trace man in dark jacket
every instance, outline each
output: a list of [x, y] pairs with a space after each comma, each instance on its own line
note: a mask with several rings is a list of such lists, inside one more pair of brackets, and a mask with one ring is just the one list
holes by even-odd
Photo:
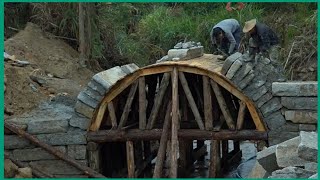
[[237, 20], [233, 19], [225, 19], [214, 26], [211, 31], [210, 35], [213, 46], [217, 46], [218, 50], [225, 56], [227, 56], [232, 54], [238, 49], [241, 38], [241, 29], [240, 25]]
[[276, 61], [278, 60], [279, 52], [279, 48], [278, 43], [279, 45], [279, 40], [277, 36], [273, 30], [272, 32], [272, 29], [266, 25], [262, 23], [257, 22], [256, 19], [252, 19], [252, 20], [245, 22], [245, 25], [243, 29], [243, 32], [248, 34], [250, 36], [249, 43], [249, 51], [250, 55], [256, 55], [257, 53], [261, 54], [265, 57], [267, 57], [271, 59], [272, 60]]

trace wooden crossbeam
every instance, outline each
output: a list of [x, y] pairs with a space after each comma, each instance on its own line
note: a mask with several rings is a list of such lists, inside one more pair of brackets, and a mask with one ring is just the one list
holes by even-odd
[[133, 83], [127, 98], [125, 106], [123, 110], [123, 112], [121, 116], [119, 124], [118, 129], [121, 129], [125, 124], [126, 126], [126, 123], [128, 118], [129, 112], [130, 114], [132, 104], [136, 91], [138, 84], [136, 81], [135, 83]]
[[246, 111], [246, 103], [242, 101], [240, 101], [239, 105], [240, 103], [240, 105], [238, 114], [236, 128], [237, 130], [241, 130], [243, 126], [245, 113]]
[[211, 85], [213, 90], [215, 94], [221, 110], [224, 117], [229, 128], [229, 129], [234, 130], [235, 130], [235, 127], [234, 122], [232, 118], [231, 114], [228, 108], [224, 98], [219, 87], [217, 83], [212, 80], [210, 80]]
[[145, 129], [146, 127], [146, 92], [145, 81], [145, 77], [140, 77], [139, 80], [139, 129]]
[[152, 108], [149, 119], [148, 120], [147, 129], [152, 129], [155, 123], [156, 118], [158, 114], [162, 101], [165, 93], [168, 86], [170, 77], [170, 73], [165, 73], [161, 81], [161, 82], [158, 93], [157, 94], [155, 98], [155, 101]]
[[113, 103], [112, 101], [108, 103], [107, 108], [108, 106], [109, 116], [111, 120], [112, 128], [116, 128], [117, 126], [117, 120], [114, 107]]
[[180, 81], [188, 101], [191, 109], [195, 117], [195, 119], [200, 129], [204, 130], [204, 126], [203, 121], [200, 114], [193, 97], [192, 95], [189, 87], [187, 81], [183, 72], [179, 72], [179, 77]]
[[213, 127], [213, 121], [212, 104], [211, 89], [210, 87], [209, 78], [205, 76], [202, 76], [203, 81], [203, 85], [204, 107], [203, 106], [204, 110], [205, 124], [205, 129], [207, 130], [211, 130]]

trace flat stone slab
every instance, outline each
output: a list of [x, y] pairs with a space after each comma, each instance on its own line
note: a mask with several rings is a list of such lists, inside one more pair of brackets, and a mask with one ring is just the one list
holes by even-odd
[[300, 134], [300, 139], [301, 139], [300, 143], [298, 147], [298, 156], [303, 159], [307, 161], [317, 162], [318, 154], [318, 133], [314, 132], [309, 132], [301, 131]]
[[285, 111], [285, 119], [294, 123], [311, 124], [317, 124], [317, 112], [313, 111], [309, 111], [297, 110], [295, 111], [291, 110], [287, 110], [289, 111]]
[[91, 122], [89, 118], [85, 117], [82, 117], [78, 115], [75, 115], [70, 119], [69, 124], [70, 126], [79, 128], [83, 130], [87, 130], [89, 127]]
[[271, 175], [259, 164], [261, 163], [257, 162], [256, 163], [251, 172], [247, 178], [265, 178], [269, 176], [267, 175]]
[[107, 92], [116, 82], [120, 80], [127, 75], [124, 71], [122, 71], [121, 67], [117, 66], [112, 68], [94, 75], [93, 78], [96, 82], [102, 85]]
[[52, 133], [67, 132], [68, 128], [68, 124], [69, 124], [67, 120], [55, 120], [51, 121], [32, 121], [28, 123], [28, 127], [27, 129], [28, 133], [33, 134], [47, 134]]
[[268, 136], [269, 144], [270, 146], [275, 145], [276, 145], [285, 141], [289, 140], [298, 136], [299, 136], [299, 132], [290, 132], [286, 131], [281, 128], [278, 129], [269, 131]]
[[240, 68], [242, 66], [242, 62], [240, 60], [236, 60], [231, 66], [228, 71], [226, 75], [226, 76], [228, 79], [232, 79], [235, 74]]
[[237, 59], [241, 58], [242, 54], [238, 52], [235, 53], [228, 57], [227, 58], [224, 62], [223, 66], [221, 70], [221, 74], [226, 75], [228, 71], [231, 66]]
[[291, 167], [287, 167], [280, 170], [277, 170], [271, 173], [273, 174], [267, 178], [287, 178], [285, 179], [289, 178], [293, 179], [294, 178], [307, 178], [313, 175], [314, 172], [311, 172], [304, 169], [298, 167], [294, 167], [290, 166]]
[[259, 108], [267, 102], [273, 97], [271, 93], [268, 92], [266, 93], [258, 99], [255, 103], [258, 107]]
[[203, 46], [200, 46], [196, 47], [192, 47], [188, 49], [170, 49], [168, 52], [168, 57], [169, 59], [178, 58], [181, 60], [185, 60], [192, 59], [194, 58], [203, 56]]
[[67, 152], [69, 156], [75, 159], [80, 160], [86, 159], [86, 145], [68, 145], [67, 148]]
[[294, 138], [281, 143], [277, 145], [276, 150], [276, 155], [278, 166], [284, 168], [282, 167], [297, 166], [305, 166], [303, 165], [309, 161], [303, 159], [298, 156], [298, 147], [300, 143], [301, 139], [300, 136]]
[[238, 82], [242, 80], [253, 68], [253, 67], [252, 63], [244, 63], [238, 71], [234, 76], [232, 79], [233, 82]]
[[106, 92], [106, 89], [100, 84], [93, 79], [88, 83], [88, 87], [89, 87], [100, 94], [102, 96], [104, 96]]
[[96, 108], [99, 102], [93, 98], [91, 97], [83, 91], [79, 93], [77, 97], [77, 99], [84, 103], [84, 104], [88, 105], [93, 108]]
[[314, 172], [314, 173], [318, 172], [318, 163], [312, 162], [308, 163], [307, 162], [304, 166], [304, 169], [308, 171]]
[[299, 130], [302, 131], [316, 131], [317, 127], [316, 124], [299, 124]]
[[317, 90], [318, 82], [316, 81], [296, 81], [292, 82], [276, 82], [272, 83], [272, 91], [273, 95], [278, 96], [317, 96]]
[[[13, 156], [16, 160], [23, 161], [29, 161], [44, 160], [48, 160], [57, 159], [55, 156], [49, 153], [43, 149], [41, 148], [34, 148], [30, 149], [17, 149], [13, 150]], [[66, 147], [64, 146], [56, 146], [53, 148], [55, 148], [60, 151], [64, 153], [66, 153]]]
[[81, 114], [90, 119], [92, 118], [93, 114], [95, 109], [85, 104], [80, 101], [77, 101], [75, 105], [75, 111]]
[[133, 63], [130, 64], [128, 64], [121, 66], [121, 68], [126, 74], [130, 74], [134, 72], [140, 68], [135, 64]]
[[309, 179], [318, 179], [318, 173], [317, 173], [313, 175], [308, 178]]
[[79, 144], [77, 145], [85, 144], [87, 143], [85, 134], [87, 133], [84, 131], [79, 132], [79, 131], [77, 132], [60, 133], [50, 134], [44, 134], [36, 135], [36, 136], [39, 140], [49, 144], [52, 145], [66, 145]]
[[317, 97], [281, 97], [281, 104], [288, 109], [293, 110], [317, 110]]
[[83, 92], [88, 96], [96, 101], [100, 102], [102, 100], [103, 96], [99, 94], [100, 93], [96, 91], [91, 88], [92, 87], [87, 86], [82, 92]]
[[252, 96], [250, 96], [253, 101], [256, 101], [261, 97], [269, 91], [267, 90], [266, 86], [262, 85], [264, 86], [259, 87]]
[[286, 122], [286, 121], [280, 111], [277, 111], [264, 118], [264, 120], [267, 124], [269, 129], [272, 130], [278, 129], [279, 128], [285, 124]]
[[55, 175], [74, 174], [74, 175], [79, 174], [83, 174], [83, 172], [82, 172], [76, 168], [61, 160], [44, 160], [40, 161], [36, 161], [30, 162], [30, 165], [33, 166], [37, 167], [40, 171], [46, 172], [46, 173]]
[[274, 97], [273, 98], [263, 105], [260, 109], [264, 117], [267, 117], [272, 113], [280, 109], [282, 106], [279, 99], [280, 98]]
[[236, 83], [237, 86], [241, 89], [242, 89], [246, 88], [249, 84], [254, 78], [255, 77], [254, 72], [252, 69], [244, 79], [243, 79], [238, 83]]
[[268, 172], [270, 173], [278, 169], [279, 169], [279, 167], [277, 163], [276, 156], [276, 146], [272, 146], [257, 153], [257, 160], [262, 167]]
[[4, 138], [4, 148], [9, 150], [10, 149], [28, 148], [29, 146], [29, 148], [34, 147], [34, 145], [30, 143], [31, 142], [23, 138], [16, 135], [5, 135]]

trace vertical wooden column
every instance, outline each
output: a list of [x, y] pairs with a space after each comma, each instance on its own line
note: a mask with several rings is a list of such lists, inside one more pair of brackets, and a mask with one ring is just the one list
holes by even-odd
[[87, 146], [88, 160], [89, 167], [94, 170], [101, 173], [101, 157], [99, 144], [98, 144], [94, 142], [88, 142]]
[[215, 178], [219, 176], [221, 167], [220, 152], [220, 141], [216, 140], [211, 140], [210, 158], [210, 162], [209, 177], [211, 178]]
[[171, 141], [171, 159], [170, 174], [170, 178], [177, 178], [177, 169], [178, 165], [177, 161], [178, 155], [178, 150], [179, 146], [178, 141], [178, 127], [179, 123], [178, 112], [179, 108], [178, 93], [178, 72], [177, 68], [174, 68], [172, 74], [172, 129], [171, 136], [172, 134]]
[[146, 127], [146, 96], [145, 81], [145, 77], [140, 77], [139, 80], [139, 129], [145, 129]]
[[209, 78], [205, 76], [202, 76], [203, 82], [203, 87], [204, 105], [203, 109], [204, 107], [205, 124], [205, 129], [208, 130], [212, 130], [213, 126], [213, 120], [212, 107], [212, 103], [211, 98], [212, 100], [211, 94], [211, 90], [209, 82]]
[[128, 174], [128, 178], [135, 178], [135, 171], [134, 154], [134, 150], [133, 143], [132, 141], [128, 141], [126, 142], [126, 146], [127, 162]]

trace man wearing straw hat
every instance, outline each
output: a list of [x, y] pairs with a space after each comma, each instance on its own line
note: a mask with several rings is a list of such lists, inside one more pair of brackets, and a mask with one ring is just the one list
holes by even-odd
[[243, 27], [243, 32], [248, 34], [250, 36], [249, 43], [249, 55], [254, 56], [258, 53], [263, 55], [263, 56], [268, 58], [274, 61], [278, 61], [279, 52], [279, 48], [278, 43], [279, 45], [279, 40], [277, 36], [274, 31], [270, 30], [272, 29], [266, 25], [262, 23], [257, 22], [256, 19], [252, 19], [252, 20], [245, 22], [244, 29]]
[[236, 52], [238, 49], [241, 38], [241, 28], [239, 22], [235, 19], [225, 19], [214, 26], [211, 31], [210, 35], [213, 46], [216, 46], [218, 51], [224, 56], [228, 56]]

